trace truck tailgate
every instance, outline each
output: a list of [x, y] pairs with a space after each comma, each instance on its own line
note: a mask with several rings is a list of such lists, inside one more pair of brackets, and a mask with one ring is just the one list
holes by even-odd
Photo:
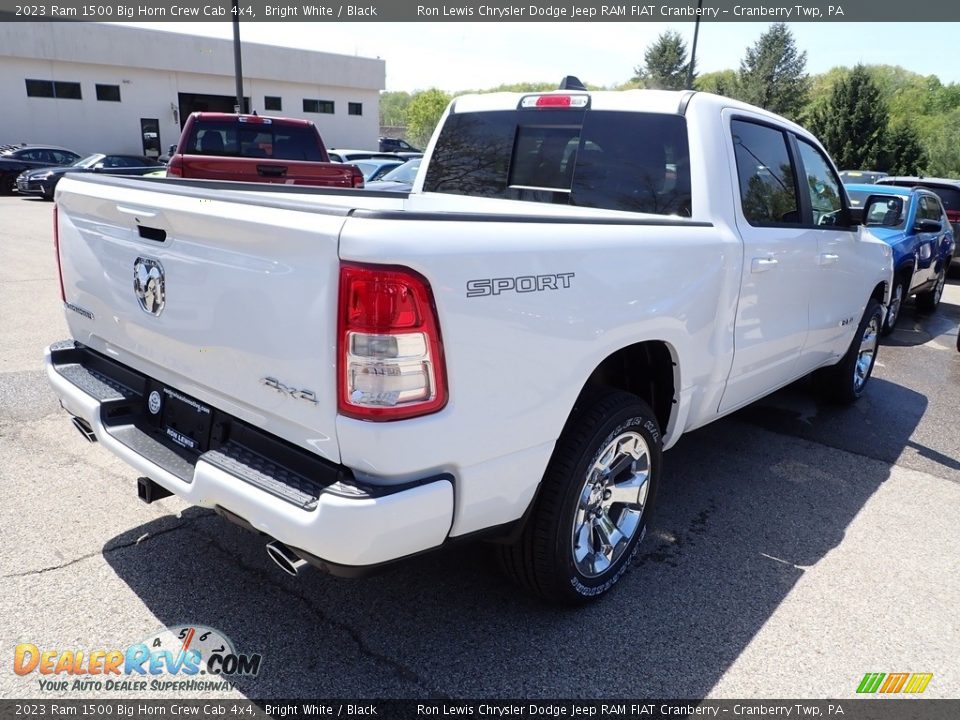
[[230, 157], [197, 155], [183, 155], [181, 162], [181, 177], [188, 179], [195, 178], [213, 180], [238, 181], [331, 187], [352, 188], [354, 173], [352, 166], [330, 162], [313, 162], [267, 158]]
[[181, 187], [172, 192], [156, 184], [142, 190], [134, 180], [106, 179], [66, 179], [60, 183], [57, 194], [60, 257], [70, 331], [77, 341], [184, 394], [339, 463], [336, 435], [336, 315], [338, 284], [338, 237], [348, 210], [265, 198], [227, 191], [212, 192]]

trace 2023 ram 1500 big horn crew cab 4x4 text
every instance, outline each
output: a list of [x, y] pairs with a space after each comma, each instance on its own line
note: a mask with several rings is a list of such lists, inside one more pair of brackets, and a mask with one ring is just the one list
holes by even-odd
[[854, 401], [870, 377], [892, 273], [890, 248], [851, 223], [837, 171], [815, 138], [794, 123], [745, 104], [713, 95], [652, 91], [598, 92], [570, 89], [546, 93], [463, 96], [449, 105], [410, 194], [68, 177], [57, 190], [58, 257], [71, 340], [49, 348], [46, 363], [50, 381], [78, 426], [137, 469], [145, 499], [172, 492], [189, 502], [214, 509], [273, 538], [271, 554], [290, 571], [306, 561], [341, 574], [371, 567], [467, 537], [498, 537], [506, 569], [528, 588], [550, 600], [576, 602], [601, 595], [626, 571], [644, 533], [661, 473], [661, 452], [687, 431], [715, 420], [813, 371], [836, 400]]

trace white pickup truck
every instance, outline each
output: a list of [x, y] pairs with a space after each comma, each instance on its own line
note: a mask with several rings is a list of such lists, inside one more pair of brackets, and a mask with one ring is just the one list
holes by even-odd
[[57, 186], [55, 222], [62, 295], [72, 337], [46, 352], [48, 378], [75, 425], [138, 470], [140, 496], [148, 502], [172, 493], [268, 536], [268, 553], [290, 573], [309, 563], [336, 574], [355, 573], [467, 538], [497, 539], [506, 570], [528, 589], [551, 601], [579, 603], [607, 592], [631, 565], [645, 532], [661, 475], [661, 454], [686, 431], [707, 424], [813, 371], [832, 399], [854, 401], [870, 378], [892, 277], [890, 248], [850, 223], [847, 200], [834, 166], [814, 136], [781, 117], [726, 98], [692, 92], [587, 92], [572, 82], [554, 92], [465, 96], [452, 102], [431, 142], [412, 192], [403, 194], [197, 181], [69, 176]]

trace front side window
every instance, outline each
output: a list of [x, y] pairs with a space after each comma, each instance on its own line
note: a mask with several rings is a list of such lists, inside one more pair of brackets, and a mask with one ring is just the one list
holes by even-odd
[[691, 213], [689, 157], [686, 120], [678, 115], [574, 109], [534, 109], [456, 114], [449, 116], [442, 130], [425, 178], [424, 191], [519, 200], [688, 217]]
[[920, 197], [918, 206], [917, 219], [926, 219], [943, 223], [944, 221], [944, 213], [940, 203], [935, 197], [925, 195]]
[[798, 138], [799, 152], [806, 176], [805, 186], [809, 195], [812, 212], [813, 225], [828, 226], [840, 224], [843, 208], [840, 183], [826, 159], [819, 150], [807, 142]]
[[796, 174], [787, 147], [787, 139], [783, 131], [764, 125], [742, 120], [732, 120], [731, 126], [739, 183], [743, 216], [752, 225], [798, 225], [801, 221], [796, 192]]

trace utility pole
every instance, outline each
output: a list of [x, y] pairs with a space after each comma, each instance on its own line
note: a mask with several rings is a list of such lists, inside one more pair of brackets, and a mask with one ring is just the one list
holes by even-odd
[[698, 0], [698, 10], [695, 22], [695, 29], [687, 75], [686, 89], [691, 90], [693, 82], [693, 77], [695, 61], [701, 12], [702, 10], [703, 0]]
[[236, 93], [235, 112], [240, 113], [244, 113], [243, 88], [243, 80], [241, 54], [239, 22], [238, 0], [232, 0], [233, 24], [233, 37]]

